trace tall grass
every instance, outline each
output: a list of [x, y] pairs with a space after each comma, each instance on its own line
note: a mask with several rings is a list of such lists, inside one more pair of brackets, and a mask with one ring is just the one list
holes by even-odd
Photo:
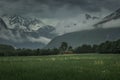
[[112, 55], [103, 54], [105, 55], [95, 54], [84, 54], [80, 55], [66, 55], [52, 56], [34, 57], [36, 56], [28, 57], [0, 57], [0, 80], [120, 80], [120, 55], [115, 54], [117, 55], [110, 54]]

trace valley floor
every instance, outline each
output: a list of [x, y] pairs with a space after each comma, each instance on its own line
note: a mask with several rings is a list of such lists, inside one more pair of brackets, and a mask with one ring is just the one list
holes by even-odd
[[20, 57], [0, 57], [0, 80], [120, 80], [120, 55], [118, 54], [83, 54], [77, 55], [78, 54], [74, 55], [66, 55], [48, 56], [38, 56]]

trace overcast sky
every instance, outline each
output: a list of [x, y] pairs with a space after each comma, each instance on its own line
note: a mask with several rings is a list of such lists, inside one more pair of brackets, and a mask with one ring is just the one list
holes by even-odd
[[[45, 23], [55, 26], [60, 26], [61, 24], [65, 23], [63, 24], [67, 23], [65, 26], [68, 24], [70, 24], [72, 22], [78, 22], [79, 24], [79, 19], [83, 19], [84, 18], [79, 16], [82, 14], [84, 14], [88, 13], [92, 15], [100, 16], [104, 16], [114, 11], [120, 7], [120, 0], [0, 0], [0, 14], [17, 14], [25, 16], [36, 17], [38, 17], [42, 19]], [[60, 25], [58, 25], [59, 23]]]
[[84, 11], [87, 12], [99, 12], [103, 9], [107, 9], [108, 10], [113, 11], [119, 8], [120, 6], [120, 0], [0, 0], [0, 13], [3, 14], [1, 13], [16, 14], [27, 15], [31, 15], [47, 18], [59, 18], [72, 17], [79, 14]]

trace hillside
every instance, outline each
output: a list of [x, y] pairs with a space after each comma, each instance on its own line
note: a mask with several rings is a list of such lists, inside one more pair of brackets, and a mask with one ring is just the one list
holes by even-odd
[[0, 52], [7, 51], [12, 51], [16, 49], [12, 46], [10, 45], [8, 45], [0, 44]]
[[111, 41], [112, 40], [116, 40], [120, 38], [120, 33], [119, 35], [120, 30], [120, 27], [116, 27], [118, 28], [105, 28], [107, 29], [103, 28], [97, 29], [87, 30], [75, 32], [70, 33], [60, 36], [57, 37], [52, 40], [45, 48], [58, 48], [60, 46], [61, 42], [66, 42], [71, 46], [75, 47], [79, 46], [83, 44], [98, 44], [105, 41], [110, 40]]

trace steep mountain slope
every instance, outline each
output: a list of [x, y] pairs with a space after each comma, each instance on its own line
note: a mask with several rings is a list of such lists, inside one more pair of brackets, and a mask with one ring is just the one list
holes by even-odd
[[6, 45], [0, 44], [0, 52], [11, 51], [15, 50], [15, 48], [14, 47], [10, 45]]
[[101, 29], [97, 29], [87, 30], [75, 32], [69, 33], [55, 38], [44, 48], [58, 48], [60, 46], [61, 42], [66, 42], [71, 46], [75, 47], [79, 46], [83, 44], [98, 44], [105, 41], [109, 40], [113, 40], [120, 39], [120, 27], [116, 28], [109, 28], [103, 29], [105, 28]]
[[96, 27], [100, 25], [108, 22], [112, 20], [115, 20], [120, 19], [120, 8], [116, 10], [116, 11], [105, 17], [100, 21], [93, 26], [97, 26]]
[[43, 22], [38, 19], [27, 18], [20, 16], [17, 15], [9, 16], [4, 15], [4, 17], [3, 15], [1, 19], [0, 17], [0, 43], [8, 44], [16, 46], [18, 48], [41, 48], [45, 46], [53, 37], [57, 36], [57, 34], [53, 33], [55, 29], [53, 26], [47, 25], [43, 23]]
[[0, 30], [5, 29], [7, 29], [7, 26], [1, 17], [0, 20]]
[[14, 28], [18, 29], [22, 29], [26, 31], [30, 31], [39, 29], [41, 27], [46, 25], [39, 19], [27, 17], [25, 17], [18, 15], [3, 15], [2, 18], [5, 22], [8, 27], [8, 28], [13, 29]]

